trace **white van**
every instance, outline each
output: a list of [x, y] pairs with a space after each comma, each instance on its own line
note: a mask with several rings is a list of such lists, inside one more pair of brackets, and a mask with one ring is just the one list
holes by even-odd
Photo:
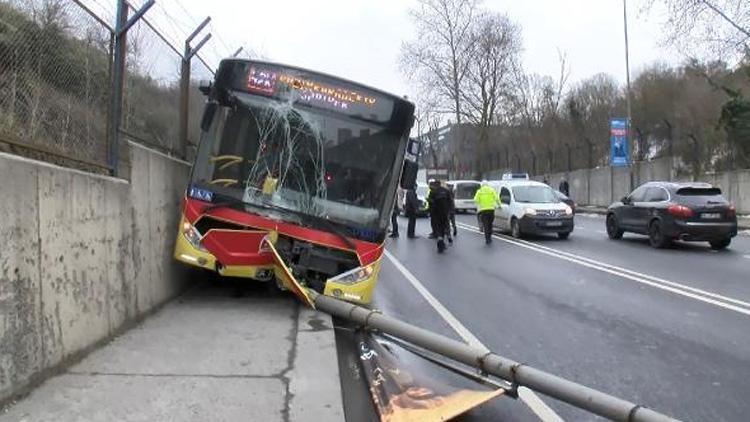
[[454, 197], [454, 207], [457, 213], [460, 213], [472, 211], [476, 212], [476, 205], [473, 198], [476, 192], [481, 186], [480, 182], [471, 180], [457, 180], [453, 181], [448, 181], [447, 184], [452, 190]]
[[556, 233], [561, 239], [566, 239], [574, 229], [574, 217], [572, 208], [559, 200], [553, 189], [544, 183], [528, 180], [502, 180], [489, 182], [489, 185], [497, 191], [501, 199], [502, 207], [495, 210], [495, 217], [494, 226], [500, 230], [509, 231], [514, 237], [519, 238], [526, 234]]

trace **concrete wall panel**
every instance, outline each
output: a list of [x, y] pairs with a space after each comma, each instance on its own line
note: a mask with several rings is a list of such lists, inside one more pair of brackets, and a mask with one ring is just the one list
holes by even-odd
[[0, 202], [0, 213], [4, 222], [0, 227], [0, 335], [0, 401], [22, 391], [48, 370], [114, 334], [118, 329], [181, 291], [184, 271], [171, 257], [181, 198], [187, 179], [189, 165], [134, 144], [131, 148], [132, 181], [94, 175], [0, 153], [0, 180], [14, 181], [3, 187], [4, 200]]
[[11, 394], [16, 386], [30, 378], [43, 367], [42, 357], [43, 353], [41, 319], [39, 261], [39, 242], [38, 221], [34, 216], [38, 214], [37, 169], [33, 164], [24, 161], [10, 162], [5, 154], [0, 154], [0, 179], [4, 182], [2, 188], [4, 198], [0, 202], [0, 214], [3, 220], [0, 227], [0, 399]]

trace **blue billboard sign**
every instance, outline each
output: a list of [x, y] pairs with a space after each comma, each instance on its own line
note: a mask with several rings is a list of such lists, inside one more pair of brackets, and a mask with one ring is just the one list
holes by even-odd
[[610, 165], [616, 167], [629, 165], [628, 140], [628, 120], [625, 118], [612, 118], [610, 121]]

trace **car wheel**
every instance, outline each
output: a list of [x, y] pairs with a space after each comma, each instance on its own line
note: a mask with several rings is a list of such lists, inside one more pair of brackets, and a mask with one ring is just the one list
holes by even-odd
[[608, 214], [606, 222], [606, 226], [607, 234], [609, 238], [614, 240], [622, 238], [624, 232], [619, 226], [616, 216], [613, 214]]
[[731, 242], [731, 238], [726, 238], [724, 239], [712, 241], [709, 242], [712, 249], [717, 250], [721, 250], [725, 249], [729, 246]]
[[663, 233], [661, 228], [661, 224], [659, 220], [654, 220], [649, 227], [649, 240], [652, 247], [660, 249], [667, 247], [670, 243], [670, 241]]
[[513, 218], [511, 221], [511, 235], [515, 238], [521, 238], [522, 236], [520, 225], [517, 219]]
[[559, 238], [564, 240], [569, 238], [570, 234], [570, 232], [558, 232], [557, 234]]

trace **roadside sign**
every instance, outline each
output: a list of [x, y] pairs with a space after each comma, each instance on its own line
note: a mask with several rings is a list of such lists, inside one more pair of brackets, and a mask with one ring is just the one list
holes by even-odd
[[610, 121], [610, 165], [614, 167], [627, 166], [629, 165], [628, 141], [628, 120], [625, 118], [612, 118]]

